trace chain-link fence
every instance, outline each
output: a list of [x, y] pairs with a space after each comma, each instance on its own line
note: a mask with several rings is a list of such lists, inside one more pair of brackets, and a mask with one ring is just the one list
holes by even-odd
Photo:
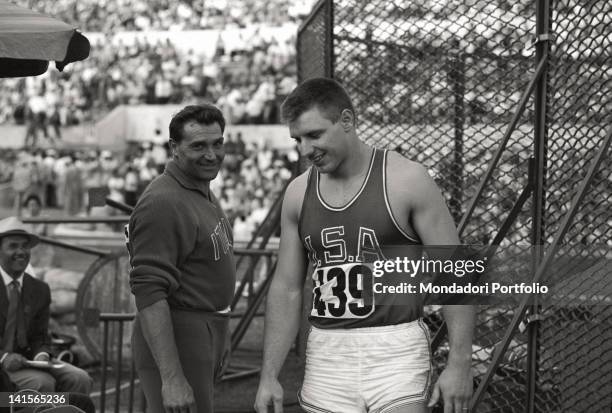
[[[612, 198], [612, 170], [608, 164], [594, 176], [586, 196], [559, 252], [565, 265], [555, 265], [557, 271], [549, 276], [563, 279], [567, 285], [562, 304], [544, 305], [540, 344], [541, 351], [539, 363], [543, 371], [541, 385], [553, 385], [558, 395], [558, 411], [603, 412], [612, 410], [612, 288], [607, 287], [611, 280], [610, 249], [612, 237], [612, 215], [610, 211], [610, 202]], [[612, 125], [612, 3], [605, 1], [564, 1], [554, 2], [552, 16], [552, 32], [555, 38], [551, 46], [548, 75], [549, 82], [548, 127], [549, 139], [546, 192], [545, 232], [549, 241], [559, 227], [570, 201]], [[549, 406], [551, 401], [543, 397], [543, 392], [536, 392], [536, 403]]]
[[[370, 144], [395, 150], [425, 165], [442, 189], [452, 213], [461, 228], [464, 244], [491, 244], [514, 208], [516, 215], [507, 222], [507, 230], [495, 257], [514, 256], [512, 272], [532, 275], [539, 260], [530, 246], [537, 240], [549, 247], [612, 123], [612, 3], [605, 0], [513, 1], [456, 0], [396, 1], [322, 0], [316, 5], [310, 19], [302, 25], [298, 39], [299, 77], [332, 76], [346, 87], [357, 109], [359, 136]], [[530, 320], [541, 320], [516, 332], [476, 411], [488, 412], [522, 412], [532, 410], [546, 412], [608, 412], [612, 403], [612, 334], [610, 270], [612, 219], [609, 203], [612, 198], [611, 168], [604, 163], [593, 179], [558, 255], [564, 258], [562, 265], [557, 261], [547, 276], [564, 281], [558, 301], [542, 303], [541, 317], [532, 317], [539, 310], [532, 307]], [[492, 355], [515, 313], [516, 307], [482, 307], [479, 311], [473, 358], [477, 384], [489, 368]], [[499, 157], [472, 211], [469, 206], [499, 151]], [[432, 327], [440, 325], [437, 312], [428, 317]], [[545, 59], [541, 77], [535, 68]], [[441, 356], [448, 347], [444, 343], [437, 351]], [[519, 195], [526, 190], [525, 203]]]
[[297, 67], [301, 77], [305, 78], [331, 76], [332, 72], [333, 59], [332, 52], [332, 29], [333, 25], [332, 16], [332, 3], [328, 1], [322, 1], [317, 4], [308, 18], [302, 24], [298, 33], [297, 40], [297, 49], [301, 51], [297, 56]]

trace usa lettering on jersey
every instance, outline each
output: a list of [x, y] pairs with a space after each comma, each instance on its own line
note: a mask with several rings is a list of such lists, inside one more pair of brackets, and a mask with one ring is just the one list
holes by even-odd
[[328, 266], [326, 265], [349, 262], [373, 262], [379, 260], [386, 260], [374, 230], [366, 227], [360, 227], [356, 242], [357, 247], [351, 256], [347, 248], [347, 242], [345, 238], [345, 226], [337, 226], [324, 228], [320, 232], [320, 241], [323, 251], [323, 256], [319, 256], [313, 245], [313, 241], [311, 235], [306, 236], [303, 243], [308, 253], [308, 257], [315, 267]]

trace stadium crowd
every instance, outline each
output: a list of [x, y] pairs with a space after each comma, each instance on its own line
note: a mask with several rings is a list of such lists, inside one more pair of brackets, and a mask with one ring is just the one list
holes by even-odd
[[290, 21], [296, 22], [309, 13], [313, 0], [203, 0], [199, 1], [191, 0], [172, 1], [168, 0], [153, 0], [149, 1], [139, 0], [69, 0], [45, 1], [17, 0], [15, 3], [56, 17], [79, 28], [83, 31], [112, 33], [118, 31], [220, 29], [232, 26], [243, 27], [253, 24], [263, 23], [275, 25]]
[[[120, 212], [109, 207], [92, 207], [88, 201], [89, 189], [106, 189], [107, 197], [134, 206], [143, 189], [163, 170], [169, 156], [167, 145], [147, 144], [124, 156], [108, 151], [59, 150], [48, 149], [5, 151], [0, 159], [0, 184], [10, 185], [15, 195], [14, 207], [18, 215], [28, 214], [30, 203], [36, 203], [40, 209], [63, 209], [66, 216], [114, 215]], [[245, 143], [238, 132], [234, 137], [228, 133], [226, 147], [226, 160], [217, 178], [212, 182], [211, 187], [227, 214], [234, 227], [236, 239], [248, 240], [265, 217], [272, 203], [282, 190], [285, 183], [291, 176], [297, 160], [296, 151], [282, 153], [263, 144]]]
[[268, 43], [254, 39], [248, 49], [232, 52], [231, 57], [220, 50], [213, 61], [207, 61], [192, 51], [184, 54], [169, 42], [153, 44], [138, 41], [133, 45], [95, 44], [88, 60], [75, 63], [63, 73], [51, 69], [46, 75], [34, 78], [6, 79], [0, 82], [0, 123], [28, 124], [29, 133], [61, 138], [61, 126], [78, 124], [98, 119], [109, 110], [121, 104], [163, 104], [167, 103], [188, 104], [202, 99], [217, 103], [231, 123], [278, 123], [278, 105], [296, 84], [295, 53], [289, 44], [276, 41]]
[[[0, 81], [0, 123], [28, 123], [30, 135], [40, 130], [46, 135], [61, 135], [61, 126], [86, 122], [120, 104], [153, 103], [189, 103], [200, 98], [217, 103], [232, 123], [278, 123], [278, 104], [295, 85], [296, 72], [294, 38], [283, 40], [262, 37], [258, 32], [246, 39], [231, 38], [236, 44], [224, 44], [220, 35], [214, 57], [210, 58], [192, 50], [182, 50], [170, 41], [147, 40], [147, 32], [158, 30], [216, 29], [221, 32], [246, 27], [278, 27], [289, 22], [297, 23], [308, 13], [314, 0], [240, 1], [236, 0], [127, 2], [123, 0], [36, 2], [21, 0], [20, 3], [62, 18], [85, 31], [108, 33], [137, 30], [145, 34], [131, 45], [108, 41], [95, 42], [89, 59], [69, 66], [64, 74], [53, 70], [38, 78]], [[525, 84], [533, 68], [535, 13], [532, 1], [462, 2], [454, 0], [429, 0], [422, 2], [391, 2], [377, 10], [375, 2], [338, 1], [338, 35], [369, 39], [379, 46], [349, 45], [344, 49], [346, 56], [337, 62], [338, 79], [357, 88], [367, 88], [372, 91], [364, 102], [356, 102], [357, 106], [365, 108], [365, 120], [399, 123], [408, 117], [414, 122], [450, 122], [455, 114], [453, 106], [460, 88], [459, 77], [449, 74], [463, 72], [464, 115], [468, 123], [507, 121], [519, 100]], [[557, 51], [573, 59], [605, 57], [601, 46], [586, 50], [573, 49], [572, 39], [599, 34], [605, 38], [612, 8], [603, 6], [585, 31], [589, 9], [562, 3], [555, 11], [553, 26], [567, 25], [557, 39]], [[603, 92], [580, 98], [585, 101], [575, 116], [600, 118], [612, 104]], [[570, 70], [566, 75], [568, 85], [583, 86], [585, 73]], [[593, 90], [600, 90], [606, 80], [593, 75], [590, 80]], [[572, 104], [566, 98], [555, 96], [561, 106]], [[458, 51], [465, 57], [462, 62], [452, 60]], [[411, 51], [412, 59], [402, 59], [406, 50]], [[394, 47], [387, 46], [387, 39], [395, 39]], [[346, 16], [364, 16], [355, 22]], [[343, 80], [343, 74], [361, 72]]]
[[[152, 179], [162, 171], [168, 156], [167, 147], [151, 143], [127, 154], [95, 150], [62, 150], [62, 127], [94, 122], [120, 104], [190, 104], [202, 101], [212, 102], [221, 108], [229, 124], [266, 124], [279, 122], [278, 106], [296, 84], [294, 35], [277, 37], [264, 34], [265, 29], [299, 21], [310, 11], [313, 0], [241, 1], [230, 0], [169, 2], [165, 0], [128, 2], [123, 0], [91, 1], [60, 0], [56, 2], [15, 1], [21, 5], [60, 18], [86, 32], [93, 32], [89, 59], [69, 65], [63, 73], [52, 69], [42, 76], [0, 80], [0, 123], [27, 125], [24, 151], [3, 151], [0, 161], [0, 181], [11, 188], [15, 196], [15, 208], [28, 213], [26, 205], [36, 203], [45, 208], [59, 208], [69, 215], [117, 213], [110, 209], [90, 208], [87, 197], [90, 188], [106, 187], [111, 198], [134, 205], [140, 193]], [[297, 160], [293, 154], [281, 154], [275, 149], [245, 143], [238, 137], [227, 136], [227, 162], [212, 186], [235, 226], [237, 238], [247, 238], [266, 215], [271, 202], [291, 175], [292, 164]], [[156, 31], [205, 30], [210, 29], [218, 34], [213, 56], [178, 45], [169, 39], [161, 41], [150, 34]], [[143, 33], [132, 42], [115, 41], [109, 33], [139, 31]], [[252, 36], [223, 36], [229, 31], [251, 27]]]
[[[61, 73], [52, 68], [43, 76], [0, 80], [0, 123], [27, 124], [27, 144], [34, 147], [40, 135], [53, 139], [61, 138], [61, 127], [99, 120], [111, 109], [121, 104], [187, 104], [202, 100], [210, 101], [221, 107], [230, 123], [277, 123], [279, 103], [296, 84], [294, 34], [280, 37], [262, 35], [261, 31], [295, 21], [308, 13], [311, 1], [258, 1], [171, 2], [158, 0], [153, 2], [130, 2], [115, 0], [100, 2], [64, 0], [57, 2], [20, 3], [61, 18], [84, 30], [102, 31], [92, 38], [92, 50], [88, 59], [72, 64]], [[160, 40], [151, 36], [151, 30], [207, 29], [213, 27], [218, 35], [213, 56], [191, 49], [186, 50], [168, 39]], [[120, 38], [114, 41], [108, 33], [129, 30], [143, 30], [143, 36], [127, 43]], [[241, 36], [224, 40], [223, 34], [239, 27], [251, 27], [254, 33], [246, 39]], [[135, 23], [143, 19], [154, 22], [141, 25]], [[187, 15], [198, 18], [182, 20]], [[232, 21], [241, 22], [233, 26]]]

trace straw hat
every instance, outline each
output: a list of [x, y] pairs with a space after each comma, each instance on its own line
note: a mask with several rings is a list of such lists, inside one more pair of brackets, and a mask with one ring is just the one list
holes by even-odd
[[13, 216], [0, 220], [0, 239], [6, 236], [11, 235], [20, 235], [28, 237], [30, 241], [30, 246], [32, 247], [38, 244], [41, 241], [37, 235], [30, 232], [30, 228], [16, 217]]

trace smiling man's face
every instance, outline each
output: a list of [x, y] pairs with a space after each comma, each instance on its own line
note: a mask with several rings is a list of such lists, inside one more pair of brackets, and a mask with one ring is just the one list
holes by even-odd
[[203, 181], [210, 181], [214, 179], [218, 173], [225, 155], [224, 146], [224, 140], [221, 128], [218, 123], [208, 124], [201, 124], [194, 121], [189, 121], [184, 126], [182, 132], [182, 139], [179, 143], [171, 140], [171, 144], [174, 154], [174, 158], [181, 170], [195, 179]]
[[0, 239], [0, 265], [10, 276], [15, 278], [21, 275], [25, 270], [29, 263], [30, 258], [31, 244], [29, 237], [20, 235], [8, 235]]
[[354, 145], [343, 127], [342, 121], [332, 122], [318, 107], [314, 106], [300, 115], [297, 119], [288, 123], [290, 134], [295, 141], [302, 156], [306, 157], [321, 173], [331, 173], [337, 170], [344, 161], [350, 148], [350, 145]]

